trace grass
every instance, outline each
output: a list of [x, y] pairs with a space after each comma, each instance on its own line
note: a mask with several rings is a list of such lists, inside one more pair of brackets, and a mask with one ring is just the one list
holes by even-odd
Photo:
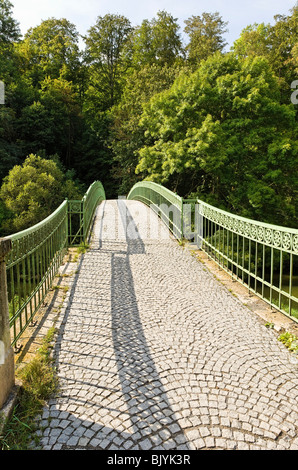
[[65, 286], [53, 285], [52, 288], [54, 290], [61, 290], [65, 293], [67, 293], [69, 289], [69, 286]]
[[77, 262], [78, 259], [80, 254], [84, 254], [90, 247], [89, 243], [83, 242], [82, 243], [74, 249], [76, 250], [75, 254], [73, 254], [73, 258], [72, 260], [73, 262]]
[[297, 353], [298, 353], [298, 337], [291, 333], [286, 331], [280, 335], [278, 339], [291, 351]]
[[24, 302], [24, 299], [19, 296], [20, 295], [15, 294], [13, 298], [9, 303], [8, 305], [9, 309], [9, 318], [11, 318]]
[[31, 361], [20, 369], [16, 371], [16, 376], [21, 380], [22, 384], [19, 396], [11, 417], [4, 427], [0, 440], [0, 450], [27, 450], [31, 448], [32, 440], [37, 445], [37, 438], [34, 434], [37, 428], [36, 422], [36, 418], [41, 412], [45, 402], [57, 388], [57, 380], [51, 356], [52, 345], [51, 345], [55, 332], [54, 326], [48, 332], [42, 344], [37, 353]]
[[90, 245], [85, 242], [83, 242], [77, 247], [77, 251], [79, 254], [83, 254], [87, 252], [86, 251], [90, 248]]

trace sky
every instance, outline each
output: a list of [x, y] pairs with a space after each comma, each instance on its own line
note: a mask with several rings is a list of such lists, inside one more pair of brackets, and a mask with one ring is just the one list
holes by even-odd
[[204, 12], [214, 13], [218, 11], [223, 20], [228, 23], [228, 32], [223, 36], [228, 44], [226, 51], [240, 35], [243, 28], [254, 23], [266, 23], [274, 24], [274, 14], [290, 14], [290, 9], [295, 6], [295, 0], [251, 0], [244, 2], [236, 0], [123, 0], [10, 0], [13, 5], [13, 16], [19, 22], [22, 34], [26, 33], [29, 28], [39, 25], [42, 21], [52, 17], [57, 19], [65, 18], [75, 25], [77, 30], [81, 34], [85, 34], [90, 27], [95, 24], [97, 17], [110, 13], [123, 15], [130, 20], [132, 26], [140, 25], [144, 19], [152, 20], [159, 10], [164, 10], [176, 18], [181, 28], [181, 35], [185, 39], [183, 32], [185, 26], [184, 21], [192, 16], [200, 15]]

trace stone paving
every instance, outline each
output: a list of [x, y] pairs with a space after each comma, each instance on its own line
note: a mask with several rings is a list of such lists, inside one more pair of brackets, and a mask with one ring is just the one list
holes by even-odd
[[215, 449], [298, 449], [297, 421], [298, 413], [298, 370], [291, 354], [277, 339], [276, 334], [214, 278], [208, 270], [173, 239], [154, 213], [137, 201], [111, 200], [100, 204], [93, 229], [91, 248], [82, 256], [78, 270], [60, 315], [54, 355], [59, 379], [59, 392], [46, 405], [40, 418], [40, 445], [42, 449], [176, 450]]

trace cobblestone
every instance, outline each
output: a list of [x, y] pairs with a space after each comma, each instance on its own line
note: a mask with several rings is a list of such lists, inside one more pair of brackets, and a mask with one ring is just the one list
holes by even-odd
[[40, 417], [40, 447], [44, 449], [168, 449], [297, 449], [298, 384], [297, 365], [291, 359], [291, 355], [259, 318], [235, 297], [199, 262], [173, 239], [163, 224], [149, 208], [136, 201], [115, 200], [102, 202], [97, 211], [90, 248], [81, 258], [77, 273], [63, 305], [57, 326], [59, 331], [54, 350], [54, 357], [59, 383], [58, 394], [47, 403]]

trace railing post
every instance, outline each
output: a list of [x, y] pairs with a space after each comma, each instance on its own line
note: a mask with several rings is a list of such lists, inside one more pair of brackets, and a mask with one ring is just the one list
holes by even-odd
[[67, 245], [66, 249], [67, 248], [70, 246], [70, 229], [69, 225], [70, 211], [70, 205], [69, 200], [68, 198], [64, 199], [67, 201], [66, 212], [66, 229]]
[[195, 217], [196, 237], [196, 242], [198, 249], [202, 250], [203, 245], [204, 233], [204, 221], [203, 216], [201, 212], [201, 204], [199, 200], [197, 200], [195, 206]]
[[0, 410], [5, 403], [15, 383], [15, 376], [14, 353], [11, 344], [9, 321], [9, 313], [8, 303], [7, 282], [5, 257], [11, 249], [12, 244], [10, 239], [0, 239]]
[[82, 201], [82, 205], [81, 210], [82, 210], [83, 228], [83, 238], [82, 243], [84, 244], [86, 240], [87, 236], [86, 216], [86, 196], [84, 196]]

